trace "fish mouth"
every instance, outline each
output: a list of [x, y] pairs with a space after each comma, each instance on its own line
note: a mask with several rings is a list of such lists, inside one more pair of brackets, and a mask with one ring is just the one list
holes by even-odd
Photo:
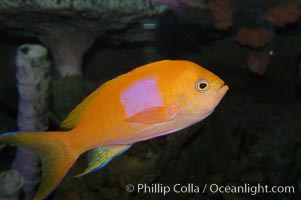
[[224, 83], [222, 83], [219, 89], [220, 90], [224, 91], [225, 92], [229, 89], [228, 85], [227, 85]]

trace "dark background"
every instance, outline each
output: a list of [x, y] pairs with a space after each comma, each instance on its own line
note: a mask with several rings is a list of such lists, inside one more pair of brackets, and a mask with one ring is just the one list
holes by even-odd
[[[294, 200], [300, 198], [301, 186], [300, 172], [301, 168], [301, 90], [300, 86], [301, 76], [300, 68], [301, 22], [299, 18], [280, 27], [268, 21], [266, 17], [269, 8], [292, 2], [293, 1], [235, 1], [229, 1], [232, 14], [231, 25], [223, 30], [215, 26], [212, 12], [206, 7], [207, 3], [201, 7], [183, 3], [180, 10], [173, 10], [172, 6], [162, 15], [146, 20], [157, 25], [155, 30], [142, 29], [143, 22], [134, 25], [137, 32], [149, 35], [146, 39], [139, 42], [124, 39], [117, 42], [107, 41], [106, 37], [98, 38], [90, 49], [85, 55], [83, 65], [84, 73], [83, 77], [69, 77], [62, 79], [54, 74], [51, 89], [51, 129], [56, 130], [64, 116], [92, 90], [102, 83], [143, 64], [162, 59], [185, 59], [194, 61], [220, 76], [228, 84], [230, 89], [213, 114], [203, 121], [187, 129], [177, 133], [136, 144], [121, 156], [113, 160], [110, 164], [100, 171], [75, 180], [71, 176], [82, 170], [84, 161], [77, 163], [50, 199], [163, 199], [207, 199], [218, 200], [239, 199], [244, 200], [267, 199]], [[23, 43], [37, 42], [34, 38], [12, 35], [3, 31], [0, 36], [0, 133], [18, 129], [16, 121], [18, 96], [16, 87], [14, 63], [16, 48]], [[248, 194], [213, 194], [208, 191], [204, 194], [180, 194], [171, 193], [166, 196], [150, 194], [126, 193], [125, 186], [130, 183], [136, 185], [140, 183], [160, 183], [171, 187], [178, 183], [185, 185], [192, 183], [199, 186], [214, 183], [221, 185], [265, 184], [270, 185], [295, 186], [295, 194], [259, 194], [252, 196]], [[261, 28], [271, 33], [270, 41], [258, 47], [243, 45], [236, 39], [238, 31], [245, 27], [255, 31]], [[0, 165], [2, 170], [9, 167], [14, 155], [14, 148], [8, 147], [1, 151]], [[248, 61], [250, 54], [264, 52], [262, 57], [258, 56]], [[108, 37], [115, 32], [107, 32]], [[263, 69], [263, 73], [257, 72]], [[249, 36], [245, 35], [247, 41]]]

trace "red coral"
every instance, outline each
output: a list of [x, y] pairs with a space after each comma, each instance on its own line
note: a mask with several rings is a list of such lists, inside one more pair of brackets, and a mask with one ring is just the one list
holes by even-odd
[[283, 27], [287, 24], [290, 24], [295, 22], [299, 19], [300, 15], [300, 5], [298, 2], [294, 1], [284, 4], [281, 4], [275, 7], [269, 8], [266, 15], [266, 20], [270, 22], [272, 24], [277, 27]]
[[229, 28], [232, 24], [233, 15], [232, 11], [230, 7], [230, 4], [228, 0], [209, 0], [208, 5], [209, 10], [211, 11], [213, 15], [213, 19], [214, 25], [217, 29], [225, 30]]
[[249, 70], [253, 73], [258, 75], [262, 75], [266, 73], [267, 68], [271, 62], [271, 55], [269, 51], [263, 50], [264, 51], [255, 52], [251, 52], [248, 57], [247, 60], [247, 65]]
[[239, 29], [236, 35], [236, 40], [242, 45], [248, 45], [248, 46], [257, 48], [262, 47], [268, 43], [271, 40], [272, 34], [268, 31], [266, 29], [260, 28], [256, 30], [254, 30], [243, 27]]

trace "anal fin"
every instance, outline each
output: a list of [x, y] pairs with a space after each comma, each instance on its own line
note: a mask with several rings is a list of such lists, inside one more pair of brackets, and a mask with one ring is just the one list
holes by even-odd
[[110, 162], [112, 159], [118, 156], [127, 150], [132, 146], [130, 145], [111, 145], [109, 146], [104, 146], [96, 148], [91, 151], [89, 157], [90, 155], [88, 166], [82, 173], [74, 177], [79, 177], [96, 171], [100, 169]]

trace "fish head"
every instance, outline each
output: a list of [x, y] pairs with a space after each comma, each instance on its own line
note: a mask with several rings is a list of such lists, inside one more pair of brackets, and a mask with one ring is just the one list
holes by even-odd
[[206, 69], [194, 63], [185, 61], [186, 68], [179, 76], [174, 82], [175, 86], [173, 92], [172, 92], [175, 98], [175, 101], [178, 108], [177, 112], [180, 117], [190, 118], [192, 121], [194, 123], [203, 119], [212, 113], [218, 104], [226, 93], [229, 88], [218, 76]]

